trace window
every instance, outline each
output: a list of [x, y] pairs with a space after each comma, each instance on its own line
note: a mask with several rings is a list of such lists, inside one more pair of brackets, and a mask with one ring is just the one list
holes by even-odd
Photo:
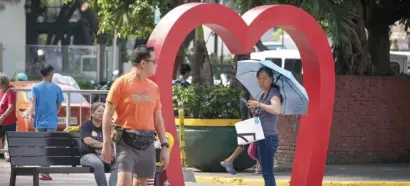
[[285, 63], [284, 68], [289, 71], [296, 74], [301, 74], [302, 72], [302, 64], [300, 59], [285, 59]]
[[92, 57], [85, 57], [83, 58], [82, 59], [82, 71], [96, 71], [97, 67], [97, 59]]
[[280, 58], [266, 58], [266, 60], [270, 60], [271, 61], [275, 64], [280, 67], [282, 67], [282, 59]]

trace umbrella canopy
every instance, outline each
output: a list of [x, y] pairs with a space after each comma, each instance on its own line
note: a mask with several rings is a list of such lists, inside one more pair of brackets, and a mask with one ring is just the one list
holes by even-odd
[[238, 62], [236, 77], [245, 87], [251, 94], [256, 100], [259, 100], [263, 92], [259, 85], [257, 81], [257, 71], [262, 67], [267, 67], [273, 70], [274, 77], [274, 82], [279, 88], [283, 99], [281, 107], [281, 114], [286, 115], [302, 115], [306, 114], [307, 110], [308, 102], [308, 97], [307, 93], [305, 89], [295, 78], [291, 72], [284, 69], [269, 61], [244, 60]]

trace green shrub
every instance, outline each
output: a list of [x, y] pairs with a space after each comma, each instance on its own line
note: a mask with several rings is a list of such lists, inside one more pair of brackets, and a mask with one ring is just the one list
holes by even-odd
[[239, 107], [240, 99], [243, 93], [242, 89], [235, 89], [221, 85], [205, 86], [192, 85], [187, 87], [173, 86], [173, 99], [174, 109], [177, 113], [178, 104], [177, 100], [184, 99], [184, 107], [185, 117], [190, 118], [213, 119], [233, 119], [240, 118], [240, 111]]
[[77, 83], [81, 90], [93, 90], [94, 88], [93, 84], [88, 80], [76, 80]]

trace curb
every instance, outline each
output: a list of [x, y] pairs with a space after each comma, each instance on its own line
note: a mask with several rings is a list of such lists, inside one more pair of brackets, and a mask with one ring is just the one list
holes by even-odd
[[[195, 176], [196, 182], [199, 183], [213, 184], [230, 185], [241, 185], [264, 186], [264, 180], [262, 179], [235, 178], [214, 177], [210, 176]], [[384, 181], [324, 181], [321, 186], [410, 186], [410, 182]], [[279, 186], [288, 186], [290, 185], [288, 180], [276, 180], [276, 185]]]

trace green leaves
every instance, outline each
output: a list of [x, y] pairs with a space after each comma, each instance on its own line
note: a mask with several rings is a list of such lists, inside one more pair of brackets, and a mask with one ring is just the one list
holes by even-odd
[[240, 111], [239, 107], [240, 99], [243, 93], [241, 89], [235, 89], [221, 85], [204, 86], [192, 85], [188, 87], [173, 86], [173, 99], [174, 109], [176, 112], [178, 107], [177, 101], [181, 99], [184, 100], [184, 106], [185, 116], [189, 118], [214, 119], [233, 119], [240, 118]]
[[163, 7], [166, 0], [97, 0], [98, 13], [101, 19], [100, 22], [100, 33], [111, 32], [117, 28], [117, 36], [121, 38], [126, 38], [127, 36], [134, 35], [139, 38], [148, 38], [152, 31], [155, 27], [154, 19], [154, 15], [155, 7]]

